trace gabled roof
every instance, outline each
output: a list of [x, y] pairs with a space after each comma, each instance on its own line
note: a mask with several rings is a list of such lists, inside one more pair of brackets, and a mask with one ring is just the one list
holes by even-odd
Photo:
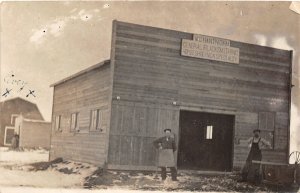
[[110, 60], [105, 60], [92, 66], [76, 73], [59, 81], [50, 85], [50, 87], [54, 87], [69, 80], [70, 80], [83, 74], [91, 71], [105, 65], [110, 64]]
[[[36, 112], [32, 115], [40, 117], [39, 119], [42, 120], [44, 120], [44, 118], [42, 114], [39, 109], [38, 105], [35, 103], [29, 101], [21, 97], [14, 97], [16, 98], [11, 98], [0, 102], [0, 112], [4, 110], [3, 109], [8, 107], [12, 105], [17, 105], [17, 106], [22, 104], [26, 104], [28, 108], [29, 107], [29, 106], [32, 107], [33, 112]], [[22, 113], [24, 113], [28, 112], [28, 109], [27, 110]]]
[[25, 98], [18, 97], [14, 97], [14, 98], [7, 99], [3, 101], [0, 102], [0, 104], [4, 103], [8, 103], [16, 100], [20, 100], [28, 103], [32, 103], [31, 104], [36, 106], [36, 104], [27, 100], [23, 99]]

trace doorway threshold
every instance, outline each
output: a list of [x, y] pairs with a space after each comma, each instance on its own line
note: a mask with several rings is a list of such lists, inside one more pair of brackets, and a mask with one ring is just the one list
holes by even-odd
[[213, 171], [197, 170], [182, 170], [180, 169], [179, 168], [178, 173], [183, 174], [192, 174], [207, 175], [228, 175], [233, 174], [233, 172], [217, 171]]

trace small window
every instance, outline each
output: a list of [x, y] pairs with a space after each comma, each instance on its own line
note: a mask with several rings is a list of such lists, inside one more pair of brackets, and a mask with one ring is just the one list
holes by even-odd
[[275, 125], [275, 119], [276, 113], [274, 112], [259, 112], [259, 122], [258, 126], [261, 131], [261, 137], [267, 140], [271, 145], [274, 150], [274, 143]]
[[55, 117], [55, 130], [57, 131], [61, 131], [61, 115], [59, 115]]
[[207, 126], [206, 131], [206, 139], [212, 139], [213, 130], [213, 126], [211, 125], [209, 126]]
[[274, 131], [275, 125], [275, 113], [273, 112], [260, 112], [259, 115], [259, 129], [261, 130]]
[[71, 129], [72, 131], [76, 129], [78, 126], [78, 113], [72, 113], [71, 116]]
[[99, 109], [95, 109], [97, 110], [93, 110], [91, 111], [90, 126], [90, 130], [95, 131], [102, 131], [101, 124], [102, 124], [103, 116], [103, 112]]

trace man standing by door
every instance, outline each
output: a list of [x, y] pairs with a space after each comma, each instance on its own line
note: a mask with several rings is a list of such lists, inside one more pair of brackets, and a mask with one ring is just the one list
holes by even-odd
[[16, 150], [18, 149], [19, 145], [19, 135], [16, 133], [15, 132], [13, 138], [12, 136], [11, 145], [11, 149]]
[[271, 148], [271, 147], [270, 143], [266, 140], [260, 137], [260, 131], [259, 129], [255, 129], [253, 132], [253, 134], [254, 136], [248, 139], [247, 142], [250, 148], [251, 148], [247, 158], [245, 166], [243, 167], [242, 174], [242, 180], [240, 181], [245, 181], [249, 180], [255, 182], [255, 183], [259, 183], [260, 179], [260, 164], [251, 162], [254, 160], [257, 161], [261, 161], [262, 159], [262, 155], [261, 151], [262, 147], [266, 147]]
[[162, 180], [165, 180], [167, 176], [167, 168], [170, 168], [171, 172], [172, 179], [173, 181], [177, 181], [177, 171], [175, 166], [175, 162], [174, 153], [177, 149], [174, 135], [172, 134], [171, 129], [164, 129], [164, 136], [157, 139], [153, 142], [154, 146], [159, 150], [158, 165], [161, 169], [161, 174]]

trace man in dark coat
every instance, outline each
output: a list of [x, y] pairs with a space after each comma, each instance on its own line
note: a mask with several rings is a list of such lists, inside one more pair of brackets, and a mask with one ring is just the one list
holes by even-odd
[[272, 148], [271, 147], [270, 143], [266, 140], [260, 137], [260, 131], [259, 129], [255, 129], [253, 132], [254, 136], [250, 138], [247, 140], [245, 141], [247, 142], [249, 147], [251, 148], [247, 158], [246, 163], [242, 170], [242, 180], [240, 181], [249, 181], [249, 180], [256, 183], [259, 183], [260, 179], [260, 171], [259, 173], [260, 168], [260, 164], [251, 162], [254, 160], [256, 161], [260, 161], [262, 160], [262, 156], [261, 149], [264, 147]]
[[175, 140], [174, 136], [171, 132], [171, 129], [165, 129], [164, 132], [165, 135], [164, 136], [157, 139], [153, 142], [154, 146], [159, 150], [158, 165], [161, 169], [161, 174], [162, 180], [165, 180], [167, 175], [166, 176], [166, 172], [167, 168], [170, 168], [171, 172], [172, 179], [173, 181], [177, 181], [177, 172], [175, 162], [174, 153], [177, 149]]
[[16, 150], [19, 146], [19, 136], [16, 132], [12, 138], [11, 144], [11, 148], [14, 150]]

